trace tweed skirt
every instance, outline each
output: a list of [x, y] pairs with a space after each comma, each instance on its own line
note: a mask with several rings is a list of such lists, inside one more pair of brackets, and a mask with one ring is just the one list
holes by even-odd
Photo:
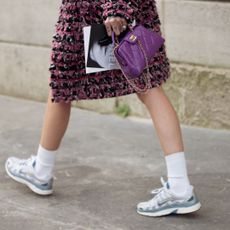
[[[87, 26], [96, 23], [103, 23], [101, 4], [107, 2], [104, 0], [90, 0], [86, 1], [80, 0], [62, 0], [59, 9], [59, 14], [57, 22], [55, 25], [55, 33], [51, 45], [50, 63], [49, 70], [50, 71], [49, 84], [52, 94], [51, 101], [56, 102], [65, 101], [99, 99], [115, 97], [131, 94], [136, 92], [134, 88], [130, 85], [119, 69], [110, 70], [94, 73], [86, 73], [85, 68], [84, 46], [83, 33], [83, 26]], [[155, 0], [140, 0], [134, 2], [138, 6], [138, 10], [135, 15], [135, 20], [137, 24], [141, 24], [161, 34], [160, 21], [158, 14]], [[151, 87], [158, 87], [170, 77], [170, 63], [166, 53], [165, 44], [163, 44], [150, 63], [151, 83]], [[134, 81], [140, 88], [144, 88], [144, 80], [141, 78]]]

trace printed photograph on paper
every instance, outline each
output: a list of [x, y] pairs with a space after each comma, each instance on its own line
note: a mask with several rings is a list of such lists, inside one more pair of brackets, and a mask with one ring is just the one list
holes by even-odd
[[87, 26], [83, 27], [84, 43], [85, 61], [86, 73], [90, 73], [103, 71], [115, 69], [119, 69], [119, 67], [116, 62], [116, 60], [113, 53], [113, 49], [114, 47], [112, 43], [112, 39], [109, 35], [108, 37], [104, 24], [92, 24], [91, 26]]

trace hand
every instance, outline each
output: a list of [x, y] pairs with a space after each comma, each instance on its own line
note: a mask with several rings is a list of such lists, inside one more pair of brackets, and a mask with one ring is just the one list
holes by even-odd
[[113, 16], [115, 17], [107, 17], [105, 21], [104, 20], [104, 24], [106, 28], [108, 36], [111, 36], [112, 34], [112, 32], [113, 30], [116, 36], [121, 35], [119, 34], [125, 30], [125, 29], [127, 29], [122, 26], [127, 26], [127, 22], [126, 19], [118, 16]]

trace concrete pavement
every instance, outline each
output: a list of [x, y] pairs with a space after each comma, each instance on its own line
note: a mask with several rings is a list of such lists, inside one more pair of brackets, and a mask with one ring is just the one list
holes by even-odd
[[41, 197], [32, 193], [28, 188], [10, 179], [6, 174], [4, 168], [4, 163], [7, 157], [14, 156], [26, 158], [32, 154], [36, 154], [39, 141], [45, 107], [46, 104], [3, 96], [0, 96], [0, 182], [0, 230], [14, 230], [18, 229], [29, 230], [55, 230], [59, 229], [68, 230], [135, 230], [142, 229], [167, 230], [172, 229], [201, 230], [205, 229], [214, 230], [229, 230], [230, 218], [230, 206], [229, 202], [230, 192], [230, 132], [226, 131], [206, 129], [194, 127], [182, 126], [182, 130], [186, 149], [187, 163], [190, 179], [201, 202], [202, 207], [198, 212], [180, 216], [176, 215], [158, 218], [151, 218], [138, 215], [135, 210], [136, 204], [151, 197], [149, 193], [151, 189], [160, 187], [160, 176], [166, 176], [165, 162], [151, 120], [130, 118], [126, 119], [113, 115], [103, 115], [76, 108], [72, 109], [70, 123], [57, 156], [55, 171], [54, 194], [48, 197]]

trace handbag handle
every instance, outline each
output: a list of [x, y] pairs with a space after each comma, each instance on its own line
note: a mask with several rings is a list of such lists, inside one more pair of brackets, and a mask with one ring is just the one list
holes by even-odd
[[[151, 81], [149, 76], [151, 75], [150, 71], [149, 70], [149, 65], [147, 56], [141, 43], [139, 39], [137, 37], [138, 44], [145, 58], [146, 64], [147, 67], [144, 69], [147, 69], [147, 74], [143, 73], [143, 74], [145, 81], [145, 86], [147, 86], [143, 89], [139, 88], [134, 84], [129, 79], [125, 74], [122, 69], [119, 62], [117, 61], [118, 64], [120, 68], [127, 80], [137, 92], [145, 93], [149, 92], [148, 91], [151, 87]], [[112, 32], [112, 38], [114, 49], [118, 46], [119, 46], [119, 41], [117, 37], [113, 31]], [[133, 30], [133, 29], [130, 25], [129, 28], [132, 32]], [[115, 45], [116, 43], [116, 47]]]

